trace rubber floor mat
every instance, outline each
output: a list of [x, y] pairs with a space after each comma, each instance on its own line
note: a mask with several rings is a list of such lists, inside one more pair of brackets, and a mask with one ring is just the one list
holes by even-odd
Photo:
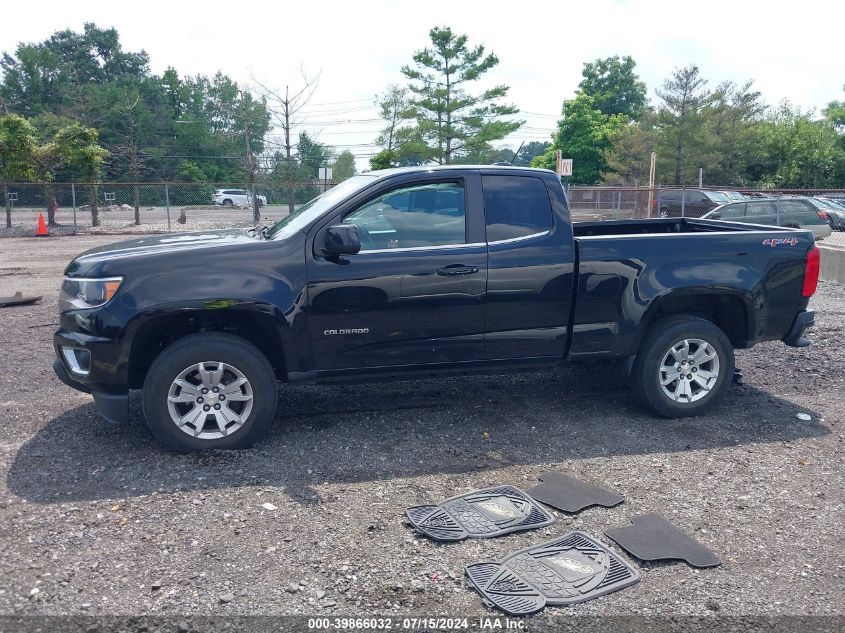
[[457, 541], [469, 538], [490, 538], [516, 531], [535, 529], [554, 523], [555, 517], [524, 492], [512, 486], [504, 485], [478, 490], [450, 498], [437, 505], [414, 506], [406, 510], [406, 515], [416, 530], [436, 540], [445, 541]]
[[590, 506], [597, 505], [612, 507], [623, 502], [625, 498], [619, 494], [579, 480], [558, 472], [548, 472], [538, 476], [542, 483], [529, 489], [528, 494], [535, 499], [545, 504], [568, 513], [576, 513]]
[[36, 303], [42, 300], [42, 296], [23, 296], [21, 292], [17, 292], [12, 297], [0, 297], [0, 307], [14, 306], [19, 305], [26, 305]]
[[633, 516], [631, 526], [608, 529], [604, 533], [625, 550], [640, 560], [649, 561], [671, 559], [681, 559], [695, 567], [713, 567], [721, 564], [719, 557], [712, 551], [680, 530], [659, 514], [654, 513]]
[[489, 606], [493, 606], [511, 615], [527, 615], [538, 611], [547, 606], [562, 606], [583, 602], [622, 589], [639, 581], [639, 573], [605, 545], [583, 532], [573, 531], [555, 540], [511, 553], [497, 562], [486, 562], [470, 565], [464, 570], [467, 578]]

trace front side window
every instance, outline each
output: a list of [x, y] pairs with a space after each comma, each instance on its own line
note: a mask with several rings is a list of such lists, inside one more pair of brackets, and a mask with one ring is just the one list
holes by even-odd
[[482, 182], [487, 238], [487, 242], [495, 242], [542, 233], [550, 230], [552, 226], [552, 214], [550, 201], [544, 182], [538, 178], [523, 176], [506, 176], [491, 175], [482, 177]]
[[466, 226], [464, 189], [461, 182], [440, 182], [414, 185], [395, 189], [379, 196], [344, 218], [344, 223], [357, 225], [363, 250], [373, 250], [443, 246], [466, 243]]

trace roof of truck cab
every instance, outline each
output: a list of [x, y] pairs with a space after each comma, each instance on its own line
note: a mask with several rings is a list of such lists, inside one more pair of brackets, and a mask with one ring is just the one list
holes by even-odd
[[463, 164], [459, 165], [450, 164], [448, 165], [428, 165], [394, 168], [365, 172], [361, 175], [369, 175], [379, 177], [386, 177], [403, 174], [416, 173], [425, 173], [443, 171], [453, 172], [458, 171], [477, 171], [482, 170], [487, 172], [496, 171], [517, 173], [554, 174], [551, 170], [537, 168], [505, 165], [467, 165]]

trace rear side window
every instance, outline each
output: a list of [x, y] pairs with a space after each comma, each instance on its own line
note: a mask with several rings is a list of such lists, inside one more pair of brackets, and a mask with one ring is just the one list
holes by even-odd
[[737, 203], [723, 206], [718, 211], [720, 215], [721, 219], [729, 220], [730, 219], [742, 218], [745, 214], [745, 203]]
[[825, 222], [817, 213], [810, 203], [803, 200], [781, 200], [777, 203], [781, 214], [789, 214], [793, 220], [798, 216], [801, 224], [824, 224]]
[[730, 202], [731, 198], [726, 194], [722, 192], [714, 191], [703, 192], [706, 196], [705, 201], [709, 198], [712, 202], [723, 203]]
[[494, 242], [536, 234], [550, 230], [552, 226], [552, 214], [550, 201], [544, 182], [538, 178], [522, 176], [504, 176], [493, 175], [482, 177], [482, 183], [485, 213], [487, 241]]
[[756, 201], [747, 203], [747, 216], [775, 216], [777, 212], [774, 202], [770, 201]]

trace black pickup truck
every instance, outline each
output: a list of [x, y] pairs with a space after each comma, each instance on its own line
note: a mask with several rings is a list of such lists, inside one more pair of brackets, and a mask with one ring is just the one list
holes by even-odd
[[352, 177], [270, 226], [247, 229], [147, 236], [86, 251], [67, 266], [60, 296], [61, 323], [55, 335], [55, 373], [70, 387], [92, 393], [98, 409], [110, 421], [128, 418], [128, 390], [143, 389], [144, 416], [153, 433], [166, 445], [181, 450], [247, 447], [268, 429], [276, 412], [278, 382], [372, 380], [553, 367], [563, 362], [602, 358], [619, 359], [636, 395], [653, 412], [669, 417], [701, 414], [722, 402], [734, 374], [733, 350], [772, 340], [799, 347], [810, 344], [803, 334], [815, 319], [807, 304], [816, 287], [820, 257], [810, 231], [688, 218], [572, 223], [565, 194], [556, 175], [548, 171], [505, 167], [444, 166], [389, 170]]

